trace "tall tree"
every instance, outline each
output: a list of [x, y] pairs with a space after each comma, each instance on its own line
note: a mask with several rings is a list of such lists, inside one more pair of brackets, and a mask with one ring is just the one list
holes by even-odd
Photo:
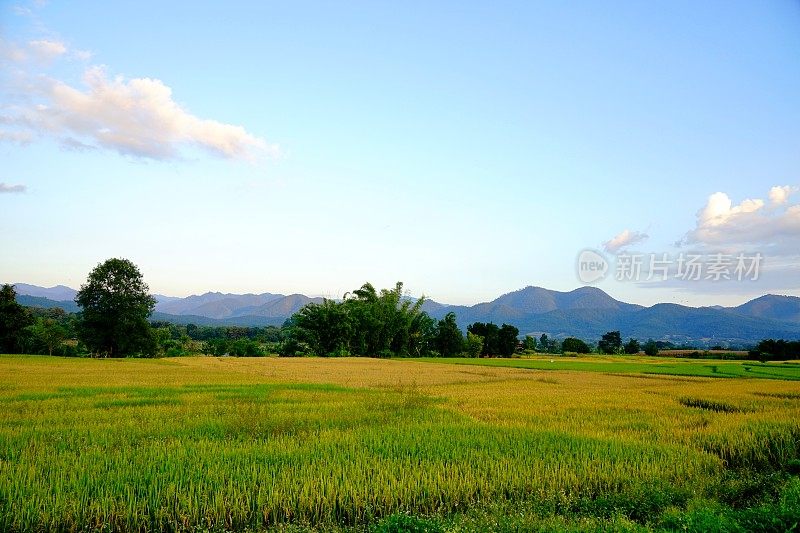
[[154, 308], [156, 301], [151, 295], [137, 266], [127, 259], [112, 258], [97, 266], [89, 275], [86, 283], [82, 285], [75, 299], [76, 303], [82, 308], [78, 331], [80, 339], [95, 353], [116, 357], [139, 354], [144, 355], [153, 355], [157, 347], [148, 319]]
[[464, 337], [456, 322], [456, 317], [453, 312], [449, 312], [445, 317], [438, 322], [435, 343], [440, 355], [444, 357], [451, 357], [460, 354], [464, 345]]
[[624, 353], [631, 355], [637, 354], [641, 350], [641, 346], [638, 340], [631, 338], [624, 346]]
[[483, 349], [483, 344], [484, 340], [481, 336], [468, 332], [465, 344], [465, 352], [468, 357], [476, 358], [481, 356]]
[[307, 343], [316, 355], [325, 356], [349, 353], [349, 341], [353, 329], [351, 321], [345, 306], [332, 300], [325, 299], [321, 304], [309, 304], [305, 306], [295, 315], [294, 319], [299, 339]]
[[646, 355], [651, 356], [655, 356], [658, 354], [659, 350], [657, 343], [653, 339], [649, 339], [644, 345], [643, 349]]
[[537, 348], [537, 342], [536, 338], [529, 335], [526, 335], [523, 341], [523, 347], [525, 351], [532, 352], [536, 352]]
[[431, 350], [435, 323], [427, 314], [420, 310], [425, 297], [414, 300], [403, 296], [403, 283], [398, 282], [393, 289], [383, 289], [379, 292], [369, 283], [346, 295], [341, 303], [329, 299], [320, 304], [308, 304], [292, 317], [289, 337], [286, 342], [287, 352], [292, 352], [296, 345], [306, 343], [316, 355], [347, 354], [385, 357], [390, 356], [425, 355]]
[[503, 323], [498, 332], [498, 341], [497, 339], [498, 354], [504, 357], [509, 357], [513, 355], [517, 348], [519, 331], [516, 327]]
[[499, 334], [500, 330], [496, 324], [489, 322], [490, 323], [475, 322], [467, 327], [467, 332], [483, 337], [484, 341], [482, 355], [490, 356], [500, 354]]
[[603, 334], [601, 339], [598, 343], [598, 348], [601, 353], [608, 354], [619, 354], [622, 350], [622, 343], [621, 336], [619, 331], [610, 331], [604, 334]]
[[14, 287], [8, 284], [4, 284], [0, 289], [0, 353], [17, 353], [21, 351], [23, 338], [25, 329], [32, 321], [32, 319], [22, 306], [16, 300], [16, 293]]

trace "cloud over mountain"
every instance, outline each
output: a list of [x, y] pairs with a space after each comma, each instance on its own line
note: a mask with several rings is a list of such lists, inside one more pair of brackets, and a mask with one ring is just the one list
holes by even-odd
[[606, 252], [615, 253], [623, 248], [637, 243], [642, 242], [648, 238], [648, 235], [642, 232], [626, 229], [613, 238], [602, 244]]
[[792, 186], [776, 186], [769, 191], [770, 207], [763, 199], [746, 199], [736, 205], [725, 192], [717, 192], [709, 196], [707, 203], [697, 214], [696, 227], [685, 235], [683, 244], [702, 245], [714, 247], [729, 247], [758, 248], [769, 251], [776, 255], [796, 255], [800, 241], [800, 204], [789, 204], [789, 197], [796, 188]]

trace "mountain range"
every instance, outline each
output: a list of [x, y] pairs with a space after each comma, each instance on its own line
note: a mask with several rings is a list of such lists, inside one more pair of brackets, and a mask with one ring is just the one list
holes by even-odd
[[[476, 321], [512, 324], [520, 329], [521, 334], [539, 335], [543, 333], [559, 338], [575, 336], [589, 340], [598, 339], [605, 331], [620, 330], [624, 337], [649, 338], [710, 346], [717, 344], [749, 344], [764, 338], [783, 338], [800, 339], [800, 297], [791, 296], [765, 295], [735, 307], [689, 307], [667, 302], [648, 307], [618, 301], [600, 289], [586, 286], [566, 292], [530, 286], [503, 295], [491, 301], [470, 306], [449, 305], [429, 300], [425, 301], [422, 308], [437, 320], [453, 311], [461, 328]], [[322, 298], [314, 298], [299, 294], [284, 295], [271, 293], [251, 294], [208, 293], [183, 298], [155, 295], [157, 302], [152, 319], [184, 324], [258, 326], [279, 325], [306, 304], [322, 302]], [[78, 311], [73, 299], [78, 291], [61, 285], [49, 288], [17, 283], [16, 288], [20, 304], [41, 307], [61, 307], [68, 311]]]

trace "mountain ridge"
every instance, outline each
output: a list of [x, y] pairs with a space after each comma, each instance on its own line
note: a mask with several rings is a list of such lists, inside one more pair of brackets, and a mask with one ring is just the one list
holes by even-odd
[[[556, 337], [574, 336], [593, 339], [610, 330], [620, 330], [625, 337], [650, 338], [683, 342], [691, 341], [745, 343], [771, 337], [800, 338], [800, 297], [766, 294], [735, 307], [710, 306], [692, 307], [671, 303], [660, 303], [648, 307], [616, 300], [601, 289], [594, 287], [582, 287], [569, 291], [556, 291], [531, 285], [471, 306], [446, 304], [426, 299], [422, 309], [438, 320], [453, 311], [461, 328], [474, 322], [506, 323], [519, 327], [521, 334], [547, 334]], [[279, 325], [308, 303], [319, 303], [324, 299], [300, 294], [255, 293], [241, 294], [208, 292], [183, 298], [155, 295], [158, 301], [152, 319], [187, 324], [256, 326]], [[77, 293], [74, 289], [61, 285], [48, 288], [16, 283], [20, 304], [42, 307], [62, 307], [69, 311], [77, 309], [74, 303], [62, 296]]]

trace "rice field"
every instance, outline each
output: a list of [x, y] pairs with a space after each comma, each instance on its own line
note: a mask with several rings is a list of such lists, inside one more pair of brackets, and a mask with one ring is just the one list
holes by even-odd
[[192, 357], [154, 360], [107, 360], [0, 356], [0, 531], [152, 531], [310, 530], [377, 531], [604, 531], [695, 530], [787, 530], [800, 519], [800, 383], [785, 379], [724, 379], [644, 373], [605, 363], [607, 370], [563, 370], [366, 359]]
[[574, 357], [555, 355], [538, 355], [532, 356], [509, 358], [420, 358], [414, 360], [426, 362], [499, 367], [507, 367], [540, 370], [566, 370], [609, 373], [613, 372], [718, 378], [744, 378], [789, 380], [800, 381], [800, 361], [788, 361], [763, 363], [755, 361], [700, 359], [690, 360], [664, 357], [626, 356], [593, 356]]

